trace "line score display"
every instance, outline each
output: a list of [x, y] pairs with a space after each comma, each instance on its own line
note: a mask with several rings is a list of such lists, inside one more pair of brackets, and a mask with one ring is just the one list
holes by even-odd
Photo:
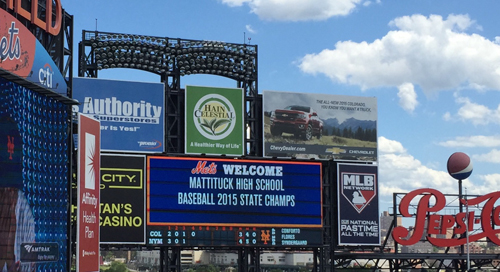
[[202, 226], [194, 226], [190, 227], [184, 226], [148, 226], [147, 233], [147, 245], [156, 246], [162, 245], [166, 246], [258, 246], [281, 247], [313, 247], [322, 245], [322, 232], [321, 228], [302, 228], [248, 227], [224, 227]]

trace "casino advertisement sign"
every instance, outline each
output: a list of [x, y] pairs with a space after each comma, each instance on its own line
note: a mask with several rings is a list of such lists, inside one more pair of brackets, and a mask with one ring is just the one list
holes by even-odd
[[121, 155], [101, 154], [101, 179], [100, 186], [101, 190], [100, 229], [100, 243], [144, 244], [145, 240], [145, 229], [146, 225], [144, 221], [145, 215], [145, 156], [137, 155]]
[[377, 166], [364, 164], [357, 164], [339, 163], [337, 167], [338, 179], [338, 217], [339, 227], [338, 236], [339, 245], [380, 245], [380, 230], [378, 192], [378, 183]]
[[163, 225], [213, 226], [272, 227], [322, 227], [322, 167], [321, 163], [305, 162], [285, 162], [249, 160], [159, 157], [148, 157], [147, 198], [148, 226]]

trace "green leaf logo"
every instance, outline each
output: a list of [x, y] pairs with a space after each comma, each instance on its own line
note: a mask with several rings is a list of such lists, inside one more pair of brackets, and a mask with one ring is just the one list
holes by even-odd
[[205, 137], [212, 140], [219, 140], [225, 138], [233, 131], [236, 121], [237, 116], [233, 106], [226, 97], [216, 94], [209, 94], [201, 98], [196, 105], [193, 113], [194, 123], [198, 131]]

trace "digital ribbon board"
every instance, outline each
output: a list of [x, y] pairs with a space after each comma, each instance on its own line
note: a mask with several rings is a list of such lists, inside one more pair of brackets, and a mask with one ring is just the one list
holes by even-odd
[[184, 246], [235, 246], [310, 247], [322, 245], [322, 164], [314, 162], [295, 162], [252, 160], [158, 157], [148, 157], [147, 172], [147, 245]]

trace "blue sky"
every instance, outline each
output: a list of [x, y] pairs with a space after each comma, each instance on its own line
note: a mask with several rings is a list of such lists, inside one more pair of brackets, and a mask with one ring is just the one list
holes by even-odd
[[[500, 38], [497, 15], [500, 5], [499, 1], [435, 0], [380, 0], [376, 1], [350, 0], [192, 0], [180, 1], [150, 0], [146, 1], [90, 0], [83, 1], [62, 0], [63, 9], [74, 16], [75, 45], [81, 40], [81, 29], [121, 33], [199, 40], [211, 40], [258, 45], [259, 91], [267, 90], [377, 97], [378, 107], [379, 190], [381, 211], [392, 205], [392, 193], [428, 187], [437, 189], [445, 193], [458, 193], [458, 183], [448, 175], [446, 166], [449, 155], [458, 151], [468, 154], [474, 163], [474, 172], [464, 183], [469, 194], [484, 194], [500, 188]], [[110, 69], [98, 72], [101, 78], [159, 82], [159, 76], [131, 69]], [[181, 85], [196, 85], [220, 87], [236, 87], [234, 81], [219, 77], [203, 75], [192, 75], [181, 78]]]

